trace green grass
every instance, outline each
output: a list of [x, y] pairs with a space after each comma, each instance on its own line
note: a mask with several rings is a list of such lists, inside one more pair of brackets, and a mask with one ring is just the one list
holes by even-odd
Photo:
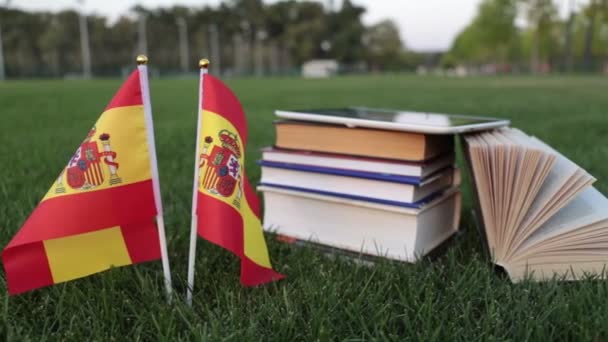
[[[473, 340], [608, 339], [608, 283], [604, 281], [525, 283], [515, 285], [495, 275], [485, 256], [469, 213], [470, 192], [466, 184], [462, 228], [464, 232], [438, 260], [409, 264], [381, 261], [374, 267], [361, 266], [342, 258], [330, 259], [312, 249], [294, 248], [267, 239], [275, 268], [288, 276], [284, 281], [253, 289], [240, 288], [237, 259], [221, 249], [200, 240], [194, 308], [182, 304], [186, 271], [196, 113], [197, 82], [192, 80], [152, 80], [152, 92], [160, 170], [172, 268], [179, 297], [173, 306], [165, 303], [160, 262], [122, 268], [10, 298], [6, 296], [4, 276], [0, 282], [0, 340], [155, 340], [159, 339], [260, 340], [327, 340], [336, 338], [351, 340], [389, 339], [433, 340], [460, 339]], [[555, 147], [598, 178], [597, 188], [608, 194], [608, 79], [599, 77], [493, 78], [459, 79], [389, 75], [318, 80], [284, 79], [251, 79], [228, 81], [246, 108], [249, 122], [248, 171], [252, 181], [259, 180], [258, 149], [273, 142], [273, 109], [358, 105], [507, 117], [518, 127]], [[0, 245], [5, 246], [36, 205], [117, 88], [119, 80], [92, 81], [29, 81], [0, 83]]]

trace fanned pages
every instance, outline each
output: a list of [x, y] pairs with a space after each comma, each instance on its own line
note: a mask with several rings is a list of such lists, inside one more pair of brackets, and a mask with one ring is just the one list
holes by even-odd
[[469, 135], [464, 138], [469, 162], [473, 177], [479, 203], [481, 221], [493, 262], [503, 267], [514, 281], [530, 277], [539, 281], [557, 276], [566, 279], [578, 279], [588, 273], [603, 275], [603, 265], [608, 262], [608, 200], [590, 185], [596, 180], [584, 170], [550, 147], [539, 140], [515, 129], [507, 128], [498, 130]]

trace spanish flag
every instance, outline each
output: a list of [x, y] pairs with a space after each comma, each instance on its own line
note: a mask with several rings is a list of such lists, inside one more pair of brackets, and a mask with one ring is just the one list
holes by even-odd
[[253, 286], [284, 278], [272, 269], [260, 221], [259, 201], [249, 182], [245, 172], [245, 149], [247, 141], [247, 125], [245, 115], [239, 101], [229, 88], [219, 80], [208, 74], [201, 73], [202, 105], [200, 109], [197, 149], [200, 153], [198, 160], [198, 191], [195, 197], [198, 234], [203, 238], [230, 251], [241, 259], [241, 283], [246, 286]]
[[115, 267], [133, 264], [160, 258], [159, 234], [154, 219], [157, 214], [153, 188], [148, 126], [145, 119], [139, 69], [131, 74], [94, 125], [42, 200], [2, 253], [9, 293], [13, 295], [34, 289], [75, 279]]

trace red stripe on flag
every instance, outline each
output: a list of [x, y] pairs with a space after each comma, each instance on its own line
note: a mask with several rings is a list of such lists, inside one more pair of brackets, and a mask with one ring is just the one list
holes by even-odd
[[155, 207], [151, 180], [139, 182], [107, 189], [57, 197], [46, 200], [39, 204], [7, 247], [9, 248], [28, 243], [74, 235], [120, 225], [130, 222], [141, 222], [153, 218], [157, 212]]
[[[104, 176], [102, 167], [101, 163], [98, 163], [97, 166], [97, 170], [99, 177], [100, 184], [103, 183], [104, 179]], [[109, 178], [109, 175], [108, 176]]]
[[220, 200], [202, 193], [198, 191], [197, 224], [198, 232], [201, 237], [213, 243], [230, 251], [241, 259], [241, 283], [245, 286], [253, 286], [281, 279], [285, 277], [271, 269], [266, 268], [256, 264], [245, 256], [244, 252], [243, 219], [240, 213], [236, 209]]
[[95, 185], [96, 185], [96, 181], [94, 173], [94, 169], [91, 167], [89, 167], [86, 172], [87, 174], [88, 180], [90, 184]]
[[94, 174], [93, 168], [91, 167], [89, 167], [85, 172], [85, 178], [88, 184], [89, 183], [91, 185], [97, 185]]
[[95, 178], [95, 181], [97, 185], [102, 184], [102, 181], [99, 172], [99, 164], [96, 164], [93, 170]]
[[232, 91], [221, 81], [211, 75], [208, 74], [203, 77], [203, 109], [217, 114], [223, 117], [231, 123], [236, 129], [244, 145], [246, 144], [247, 138], [247, 124], [245, 114], [238, 99]]
[[96, 180], [97, 184], [101, 184], [103, 182], [102, 173], [100, 165], [100, 163], [95, 163], [94, 166], [95, 167], [94, 170], [96, 178]]
[[206, 188], [209, 189], [210, 187], [211, 182], [215, 173], [215, 169], [211, 168], [210, 167], [208, 174], [208, 176], [206, 180]]
[[142, 223], [123, 224], [121, 227], [122, 234], [130, 257], [133, 263], [138, 263], [160, 259], [160, 247], [158, 231], [153, 218]]
[[209, 169], [211, 169], [207, 166], [205, 169], [205, 170], [202, 182], [202, 186], [205, 188], [207, 188], [207, 180], [210, 172]]
[[243, 221], [241, 215], [234, 208], [220, 200], [208, 195], [203, 194], [199, 190], [198, 194], [197, 211], [198, 223], [197, 228], [200, 236], [215, 244], [227, 249], [238, 256], [243, 255], [244, 246], [243, 245]]
[[10, 295], [14, 295], [38, 288], [48, 286], [54, 284], [45, 250], [42, 242], [35, 242], [8, 249], [2, 253], [2, 258], [6, 276], [8, 291]]
[[212, 173], [209, 168], [206, 170], [204, 182], [204, 187], [206, 190], [209, 186], [209, 179], [211, 178], [212, 174]]
[[270, 282], [279, 280], [284, 278], [285, 276], [276, 272], [272, 269], [261, 266], [255, 263], [246, 257], [241, 257], [241, 281], [243, 285], [248, 286], [255, 286], [264, 284]]
[[217, 189], [217, 185], [219, 182], [219, 177], [216, 172], [215, 174], [214, 172], [214, 176], [211, 184], [211, 188], [213, 189]]
[[217, 173], [215, 169], [213, 169], [210, 173], [210, 175], [207, 181], [207, 184], [206, 189], [215, 189], [215, 186], [217, 177]]
[[104, 111], [114, 108], [121, 107], [138, 105], [142, 105], [142, 98], [139, 75], [139, 71], [137, 69], [133, 71], [114, 96]]
[[95, 169], [93, 165], [91, 166], [93, 167], [88, 167], [90, 168], [86, 171], [89, 173], [91, 180], [91, 182], [90, 183], [96, 186], [97, 184], [98, 186], [97, 179], [95, 172]]

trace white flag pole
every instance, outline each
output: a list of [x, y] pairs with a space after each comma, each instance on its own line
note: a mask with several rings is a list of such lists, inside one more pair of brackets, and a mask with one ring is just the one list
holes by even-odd
[[192, 304], [192, 300], [194, 284], [195, 268], [197, 238], [197, 216], [196, 211], [197, 207], [199, 180], [200, 144], [201, 127], [203, 111], [203, 86], [204, 76], [208, 73], [209, 62], [206, 58], [199, 61], [200, 74], [199, 83], [199, 93], [196, 142], [195, 153], [194, 174], [192, 196], [191, 227], [188, 269], [186, 302], [190, 307]]
[[139, 73], [143, 106], [146, 126], [146, 132], [149, 149], [154, 199], [157, 210], [156, 222], [159, 230], [159, 239], [161, 251], [161, 256], [168, 303], [172, 301], [172, 285], [169, 260], [168, 257], [166, 237], [162, 202], [159, 181], [159, 175], [157, 163], [157, 159], [154, 132], [149, 87], [147, 67], [148, 58], [140, 54], [137, 58], [138, 69]]

